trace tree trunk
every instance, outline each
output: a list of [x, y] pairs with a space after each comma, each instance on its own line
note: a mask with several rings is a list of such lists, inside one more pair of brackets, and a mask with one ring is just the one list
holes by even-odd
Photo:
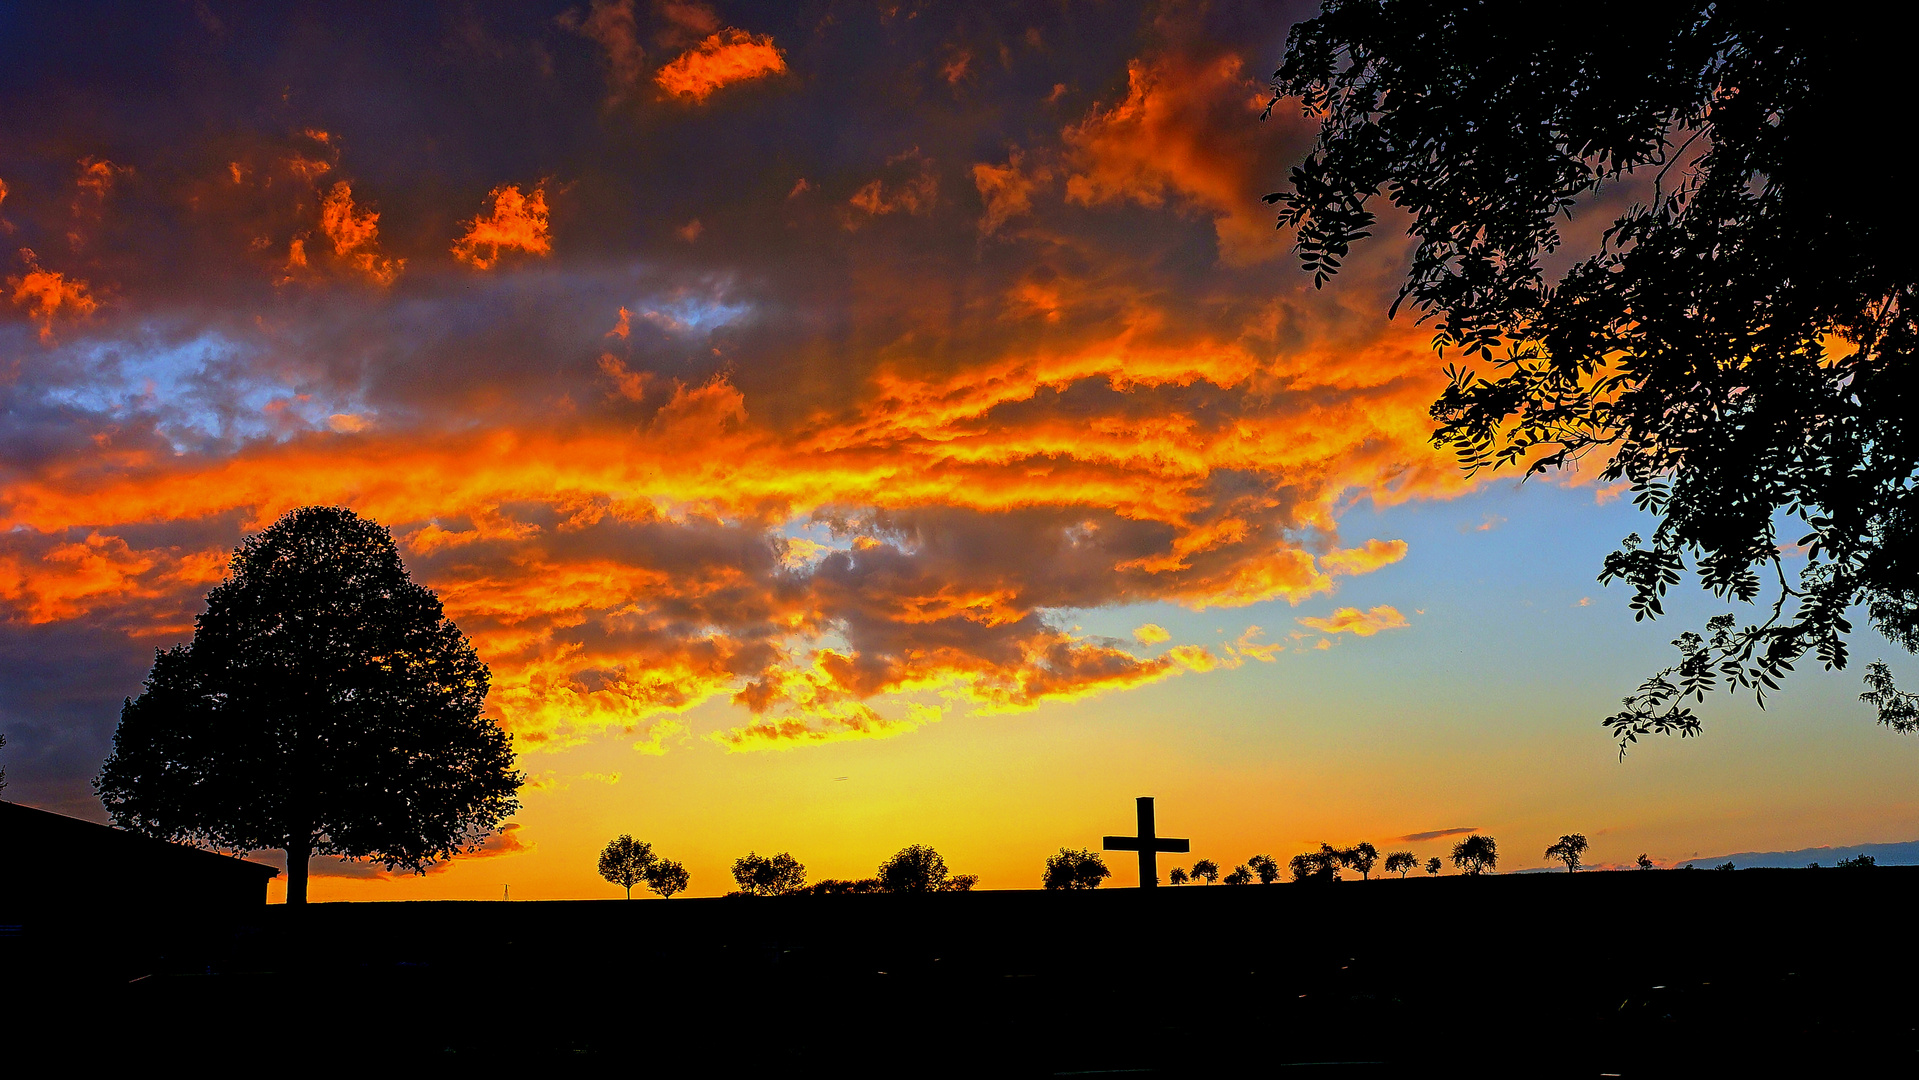
[[311, 840], [299, 843], [290, 843], [286, 849], [287, 861], [287, 887], [286, 904], [291, 905], [305, 905], [307, 901], [308, 867], [312, 851]]

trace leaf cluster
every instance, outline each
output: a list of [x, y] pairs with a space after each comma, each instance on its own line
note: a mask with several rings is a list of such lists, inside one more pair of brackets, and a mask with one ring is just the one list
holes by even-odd
[[[1557, 9], [1510, 0], [1325, 0], [1320, 15], [1293, 28], [1268, 108], [1291, 98], [1322, 123], [1316, 146], [1272, 200], [1295, 235], [1301, 264], [1322, 286], [1376, 226], [1381, 195], [1409, 219], [1415, 250], [1399, 298], [1433, 326], [1435, 348], [1458, 356], [1433, 410], [1435, 444], [1452, 449], [1467, 472], [1516, 466], [1531, 474], [1593, 458], [1603, 480], [1620, 483], [1659, 524], [1647, 541], [1632, 536], [1606, 560], [1600, 580], [1629, 586], [1636, 619], [1660, 616], [1663, 596], [1690, 571], [1719, 598], [1767, 605], [1765, 618], [1680, 638], [1681, 662], [1648, 680], [1607, 723], [1624, 747], [1645, 733], [1695, 734], [1699, 721], [1686, 705], [1717, 685], [1765, 694], [1808, 652], [1829, 669], [1847, 664], [1848, 607], [1863, 602], [1875, 627], [1909, 650], [1919, 648], [1919, 443], [1913, 428], [1919, 289], [1910, 215], [1880, 205], [1907, 186], [1882, 109], [1903, 96], [1898, 38], [1840, 9], [1767, 0]], [[1563, 224], [1619, 184], [1636, 197], [1592, 249], [1561, 253]], [[1789, 580], [1787, 555], [1806, 559]]]

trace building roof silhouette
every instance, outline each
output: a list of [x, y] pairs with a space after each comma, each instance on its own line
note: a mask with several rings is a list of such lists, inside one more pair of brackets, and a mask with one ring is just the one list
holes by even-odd
[[0, 922], [38, 914], [71, 913], [102, 907], [194, 910], [209, 914], [265, 905], [267, 882], [279, 872], [275, 867], [134, 834], [124, 830], [0, 800]]

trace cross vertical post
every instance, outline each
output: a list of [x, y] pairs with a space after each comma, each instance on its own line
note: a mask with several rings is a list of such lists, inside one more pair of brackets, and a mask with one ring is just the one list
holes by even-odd
[[1154, 797], [1138, 797], [1137, 802], [1137, 837], [1107, 836], [1103, 838], [1103, 850], [1132, 850], [1138, 853], [1140, 888], [1151, 888], [1157, 885], [1156, 857], [1158, 852], [1181, 853], [1190, 851], [1190, 841], [1186, 839], [1161, 838], [1156, 835]]

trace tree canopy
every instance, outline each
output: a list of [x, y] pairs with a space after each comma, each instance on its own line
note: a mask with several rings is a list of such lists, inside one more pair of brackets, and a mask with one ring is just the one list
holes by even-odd
[[631, 898], [632, 887], [646, 880], [650, 872], [658, 860], [649, 843], [634, 840], [630, 835], [623, 834], [608, 843], [599, 856], [598, 871], [604, 879], [625, 889], [627, 899]]
[[1418, 866], [1418, 858], [1411, 851], [1397, 851], [1386, 854], [1384, 868], [1387, 873], [1398, 873], [1403, 879], [1408, 871]]
[[956, 892], [970, 891], [978, 880], [977, 875], [951, 875], [943, 857], [930, 846], [915, 844], [901, 850], [878, 867], [876, 876], [883, 891], [891, 893]]
[[1220, 869], [1216, 861], [1209, 859], [1202, 859], [1194, 862], [1189, 874], [1192, 881], [1203, 881], [1208, 884], [1217, 883], [1220, 877]]
[[689, 872], [678, 861], [658, 859], [650, 866], [644, 876], [650, 890], [663, 898], [669, 898], [687, 888], [690, 880]]
[[732, 872], [742, 892], [748, 895], [768, 896], [793, 894], [804, 890], [806, 882], [806, 869], [791, 853], [782, 852], [770, 857], [762, 857], [753, 852], [734, 861]]
[[[1498, 0], [1324, 0], [1319, 16], [1294, 26], [1273, 84], [1273, 104], [1293, 98], [1322, 123], [1316, 146], [1274, 196], [1303, 265], [1322, 286], [1381, 221], [1372, 201], [1383, 194], [1411, 220], [1412, 264], [1392, 311], [1409, 302], [1453, 361], [1449, 384], [1434, 406], [1435, 437], [1469, 472], [1511, 466], [1533, 473], [1588, 462], [1658, 520], [1650, 537], [1629, 536], [1605, 560], [1599, 580], [1629, 586], [1635, 618], [1653, 618], [1688, 568], [1719, 599], [1758, 605], [1749, 622], [1727, 612], [1675, 640], [1680, 662], [1646, 680], [1606, 722], [1624, 748], [1645, 733], [1697, 734], [1692, 704], [1719, 685], [1766, 694], [1807, 653], [1830, 669], [1848, 663], [1849, 607], [1863, 603], [1874, 626], [1909, 652], [1919, 648], [1919, 445], [1912, 356], [1919, 336], [1912, 215], [1885, 205], [1905, 188], [1899, 145], [1883, 111], [1902, 94], [1904, 38], [1846, 8], [1765, 0], [1571, 8]], [[1619, 185], [1634, 202], [1589, 246], [1563, 253], [1563, 222], [1592, 211], [1600, 189]], [[1884, 667], [1868, 698], [1888, 727], [1913, 731], [1914, 697], [1894, 691]]]
[[[1451, 853], [1451, 859], [1455, 866], [1467, 874], [1476, 876], [1496, 867], [1498, 856], [1496, 842], [1493, 838], [1473, 833], [1455, 845]], [[1429, 873], [1434, 869], [1429, 866]]]
[[365, 859], [414, 872], [480, 846], [519, 805], [511, 738], [482, 713], [490, 672], [431, 591], [411, 580], [386, 529], [341, 507], [305, 507], [288, 513], [234, 551], [228, 578], [211, 590], [190, 642], [158, 653], [141, 695], [125, 702], [112, 749], [94, 786], [115, 824], [147, 835], [239, 852], [278, 847], [288, 856], [288, 903], [305, 902], [308, 860], [314, 853]]
[[1569, 872], [1574, 872], [1581, 866], [1581, 860], [1589, 845], [1587, 839], [1581, 834], [1570, 834], [1562, 836], [1556, 843], [1546, 848], [1543, 857], [1550, 859], [1556, 859], [1565, 863]]
[[[1062, 847], [1058, 853], [1047, 858], [1042, 873], [1043, 888], [1047, 890], [1077, 891], [1097, 888], [1112, 873], [1099, 854], [1086, 849], [1076, 850]], [[1172, 884], [1183, 884], [1188, 879], [1185, 871], [1176, 867], [1172, 872]]]

